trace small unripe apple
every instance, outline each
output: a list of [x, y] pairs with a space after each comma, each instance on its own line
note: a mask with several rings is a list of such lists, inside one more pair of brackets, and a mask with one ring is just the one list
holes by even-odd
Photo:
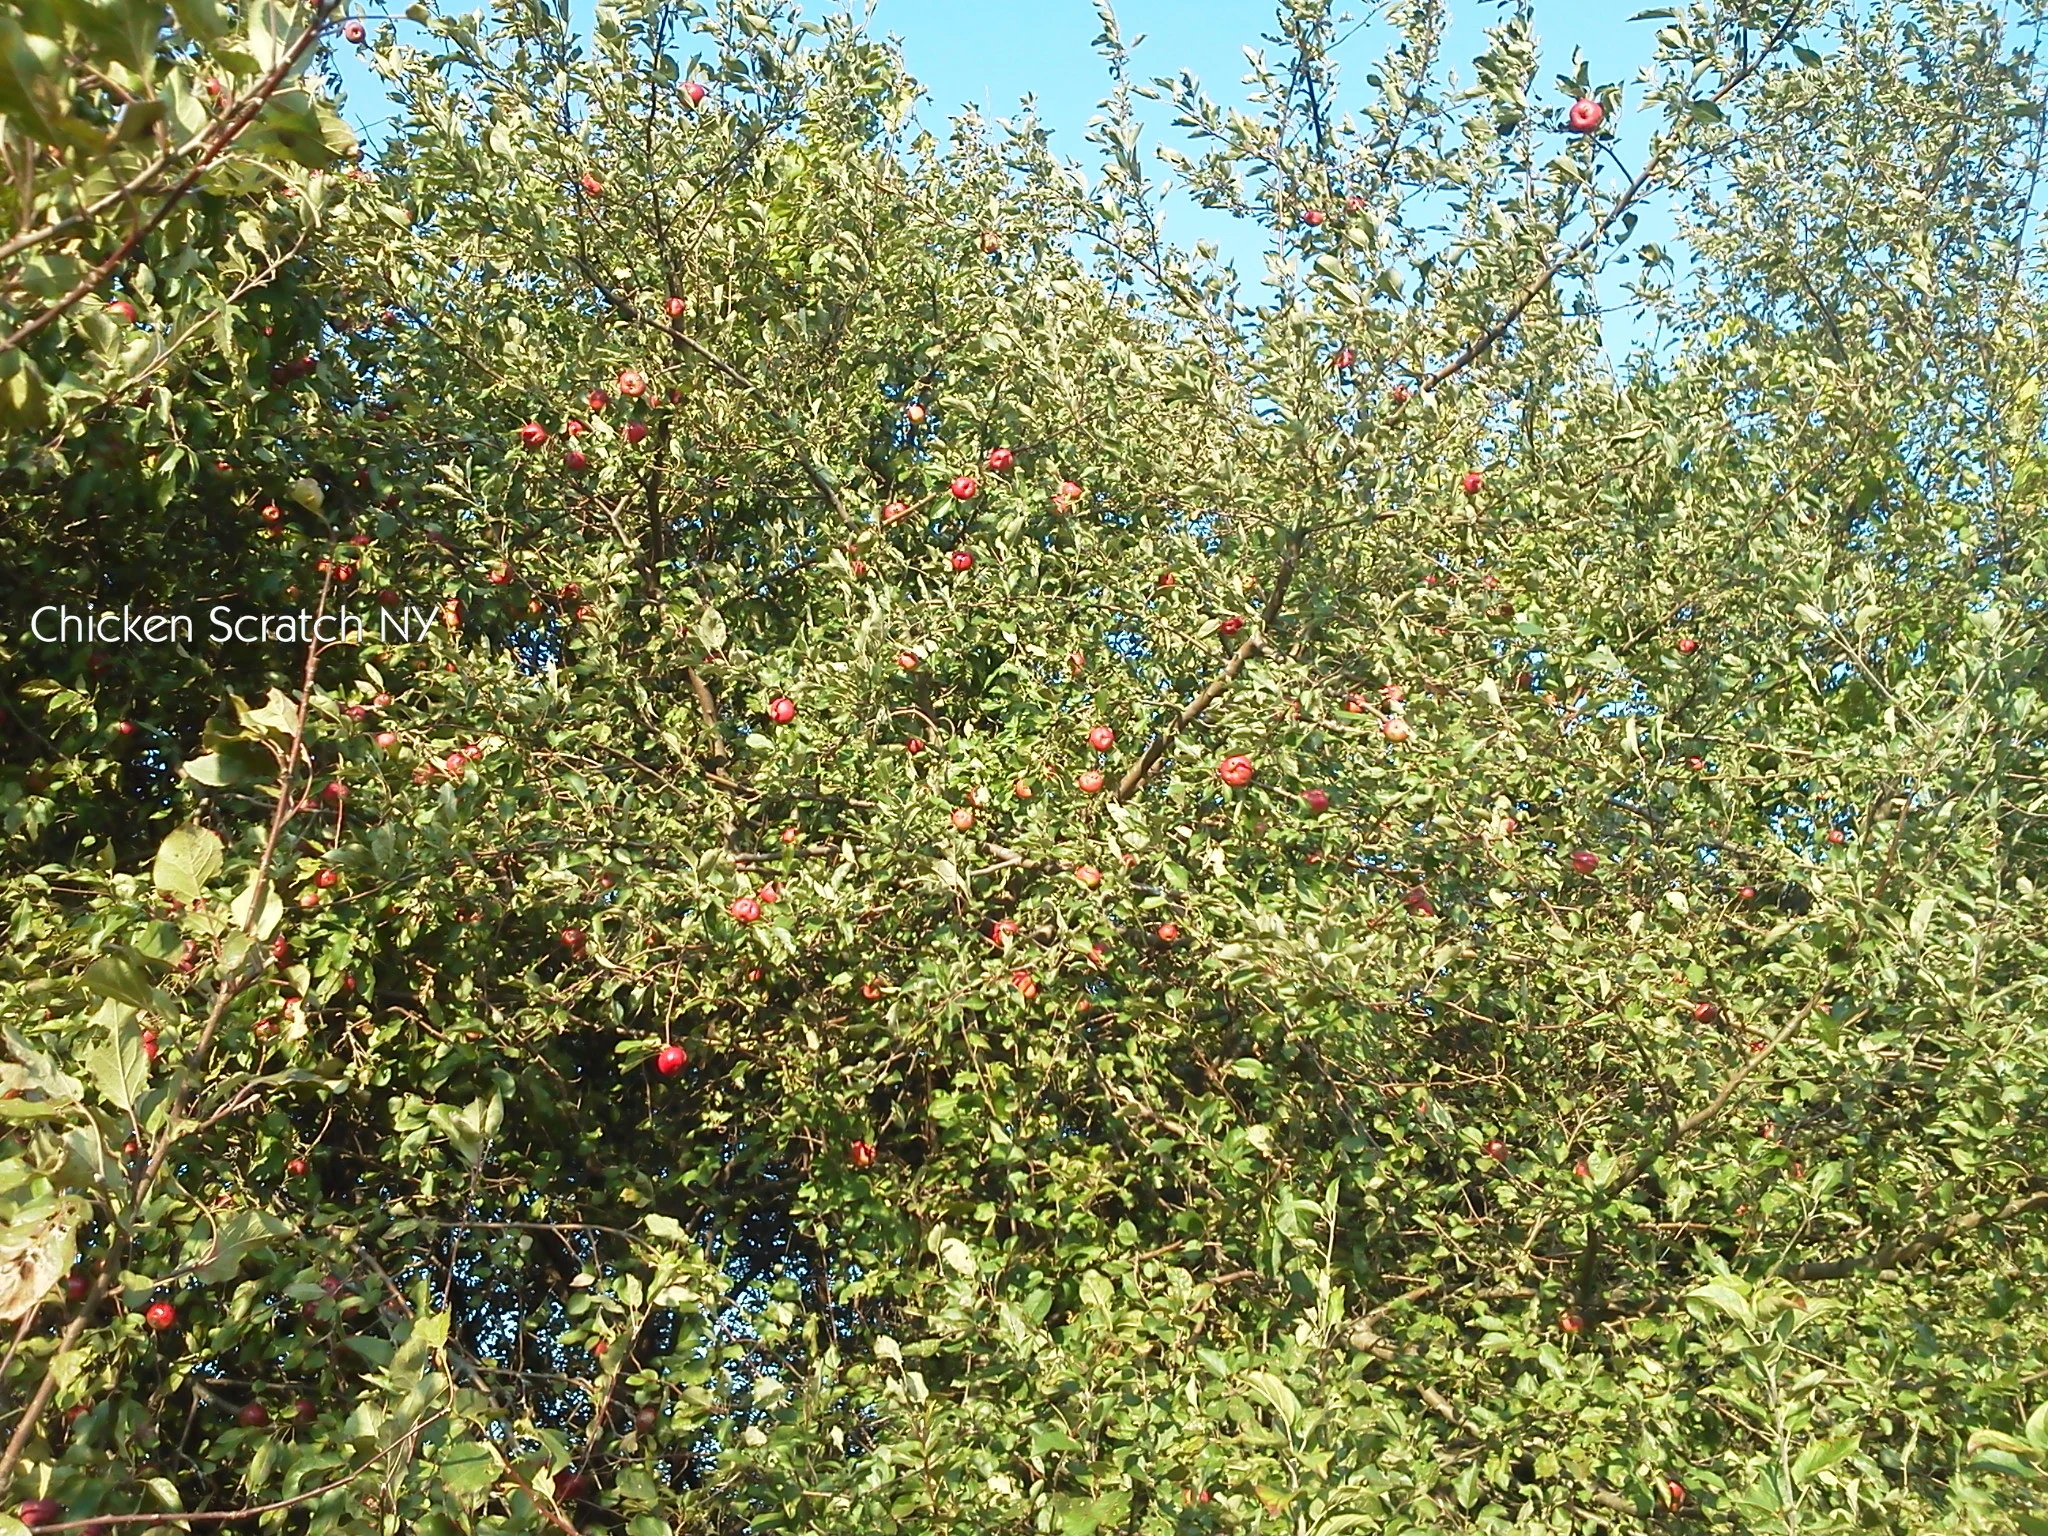
[[684, 1047], [674, 1044], [669, 1044], [661, 1048], [655, 1059], [656, 1070], [664, 1077], [672, 1077], [682, 1071], [687, 1065], [689, 1057]]
[[1329, 809], [1330, 797], [1326, 791], [1320, 788], [1310, 788], [1302, 793], [1302, 801], [1311, 814], [1320, 815]]
[[544, 445], [548, 440], [549, 435], [545, 427], [536, 422], [529, 421], [518, 429], [518, 434], [521, 444], [528, 449], [536, 449]]
[[875, 1162], [877, 1154], [875, 1146], [863, 1139], [856, 1139], [849, 1144], [848, 1152], [849, 1161], [857, 1168], [867, 1169]]
[[1092, 795], [1098, 793], [1104, 788], [1106, 781], [1105, 775], [1097, 769], [1083, 770], [1077, 777], [1076, 782], [1077, 787], [1082, 793]]
[[950, 812], [950, 822], [955, 829], [963, 832], [973, 829], [976, 819], [974, 810], [968, 807], [957, 807]]
[[1007, 447], [996, 447], [988, 453], [985, 460], [986, 468], [992, 473], [1006, 473], [1014, 467], [1015, 461], [1014, 451]]
[[1217, 770], [1219, 778], [1227, 785], [1234, 788], [1243, 788], [1251, 782], [1255, 773], [1255, 766], [1250, 758], [1241, 754], [1227, 756], [1220, 762]]
[[1573, 103], [1568, 114], [1568, 123], [1574, 133], [1591, 133], [1599, 129], [1604, 120], [1605, 112], [1601, 104], [1592, 98], [1580, 98]]
[[975, 563], [975, 559], [971, 552], [961, 549], [952, 551], [948, 557], [951, 568], [957, 572], [965, 572], [971, 569]]
[[953, 479], [949, 484], [949, 492], [955, 500], [964, 501], [972, 499], [978, 494], [979, 488], [978, 482], [972, 475], [961, 475]]
[[792, 698], [780, 696], [772, 700], [768, 708], [769, 717], [775, 724], [787, 724], [793, 721], [797, 712], [797, 707]]
[[1085, 864], [1076, 867], [1074, 871], [1075, 879], [1085, 887], [1092, 890], [1099, 887], [1103, 878], [1101, 872], [1097, 867]]
[[1097, 725], [1088, 732], [1087, 743], [1090, 748], [1098, 752], [1106, 752], [1112, 749], [1116, 740], [1116, 732], [1106, 725]]
[[1468, 497], [1477, 496], [1484, 487], [1484, 476], [1476, 470], [1469, 470], [1460, 475], [1459, 486], [1460, 492]]
[[1589, 850], [1580, 849], [1571, 853], [1569, 861], [1573, 870], [1582, 875], [1590, 875], [1598, 868], [1600, 861], [1599, 855]]
[[168, 1330], [175, 1326], [178, 1320], [178, 1316], [175, 1306], [167, 1301], [152, 1302], [145, 1310], [144, 1320], [151, 1329], [160, 1333]]

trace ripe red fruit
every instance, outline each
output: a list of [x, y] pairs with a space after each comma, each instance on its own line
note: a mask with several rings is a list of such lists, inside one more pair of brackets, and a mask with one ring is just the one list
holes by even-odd
[[683, 93], [693, 108], [699, 105], [705, 100], [708, 93], [707, 88], [700, 82], [692, 80], [685, 83], [683, 87]]
[[1572, 1311], [1567, 1311], [1560, 1316], [1559, 1327], [1567, 1334], [1578, 1334], [1583, 1330], [1584, 1324], [1583, 1318], [1577, 1313]]
[[1575, 1177], [1582, 1178], [1591, 1178], [1591, 1172], [1587, 1159], [1581, 1158], [1575, 1162], [1572, 1170]]
[[885, 504], [881, 512], [881, 520], [886, 524], [899, 520], [910, 512], [908, 504], [900, 500], [893, 500]]
[[1171, 945], [1177, 942], [1181, 935], [1181, 931], [1176, 924], [1169, 922], [1162, 922], [1155, 930], [1155, 936], [1161, 944]]
[[671, 1044], [661, 1048], [655, 1059], [656, 1070], [663, 1076], [667, 1077], [676, 1075], [684, 1069], [689, 1059], [686, 1051], [681, 1045]]
[[1708, 1001], [1696, 1001], [1691, 1006], [1691, 1016], [1697, 1022], [1704, 1024], [1717, 1023], [1721, 1016], [1718, 1006]]
[[1092, 795], [1098, 793], [1105, 787], [1106, 781], [1105, 775], [1097, 769], [1083, 770], [1077, 777], [1076, 786], [1082, 793]]
[[587, 406], [592, 413], [601, 413], [608, 408], [611, 402], [611, 398], [607, 392], [601, 389], [593, 389], [586, 397]]
[[588, 457], [581, 449], [571, 448], [564, 455], [564, 464], [571, 471], [580, 472], [587, 468], [589, 462]]
[[1665, 1479], [1665, 1492], [1669, 1507], [1675, 1510], [1682, 1508], [1686, 1501], [1687, 1493], [1683, 1485], [1675, 1479]]
[[133, 304], [124, 299], [118, 299], [109, 303], [106, 307], [108, 313], [130, 324], [135, 324], [139, 315]]
[[[593, 1481], [586, 1473], [569, 1471], [554, 1478], [554, 1495], [559, 1502], [567, 1504], [579, 1501], [593, 1489]], [[596, 1349], [593, 1353], [602, 1353], [601, 1349]]]
[[1590, 133], [1596, 131], [1604, 121], [1605, 111], [1599, 102], [1590, 98], [1581, 98], [1574, 102], [1568, 113], [1568, 120], [1571, 131], [1579, 133]]
[[1581, 849], [1571, 853], [1569, 861], [1573, 870], [1582, 875], [1590, 875], [1598, 868], [1600, 861], [1599, 855], [1593, 852]]
[[[259, 510], [259, 518], [267, 524], [275, 525], [281, 522], [283, 515], [282, 511], [276, 504], [272, 503], [266, 505]], [[544, 430], [535, 426], [534, 430], [542, 431], [544, 436]], [[522, 437], [526, 429], [522, 429]]]
[[1681, 654], [1690, 655], [1697, 651], [1699, 643], [1696, 638], [1688, 636], [1677, 639], [1676, 648]]
[[1412, 738], [1412, 729], [1403, 716], [1389, 715], [1382, 720], [1381, 733], [1384, 739], [1395, 744], [1404, 744]]
[[641, 1433], [649, 1433], [659, 1426], [661, 1419], [661, 1412], [659, 1408], [651, 1405], [644, 1405], [635, 1410], [634, 1423], [635, 1430]]
[[749, 924], [758, 920], [762, 914], [761, 904], [755, 897], [741, 896], [729, 904], [728, 911], [734, 919], [744, 924]]
[[671, 296], [665, 301], [664, 310], [669, 318], [679, 318], [686, 312], [687, 302], [679, 296]]
[[955, 500], [964, 501], [972, 499], [978, 494], [979, 486], [977, 480], [972, 475], [962, 475], [953, 479], [949, 484], [949, 491]]
[[950, 812], [950, 820], [953, 828], [964, 832], [972, 829], [975, 824], [975, 812], [969, 807], [957, 807]]
[[18, 1507], [17, 1515], [21, 1524], [31, 1530], [60, 1522], [65, 1514], [64, 1506], [54, 1499], [39, 1498], [25, 1501]]
[[1321, 226], [1325, 221], [1325, 215], [1319, 208], [1311, 207], [1302, 210], [1300, 214], [1301, 222], [1312, 227]]
[[1012, 791], [1014, 797], [1019, 800], [1027, 800], [1033, 797], [1033, 789], [1027, 780], [1020, 778], [1013, 782]]
[[1744, 885], [1738, 888], [1737, 896], [1739, 900], [1745, 903], [1755, 902], [1757, 895], [1757, 889], [1752, 885]]
[[1177, 578], [1172, 570], [1166, 570], [1159, 575], [1155, 584], [1162, 589], [1175, 587]]
[[1014, 467], [1015, 457], [1014, 451], [1006, 447], [997, 447], [989, 452], [986, 458], [986, 468], [993, 473], [1006, 473]]
[[344, 40], [352, 44], [361, 44], [366, 38], [366, 29], [361, 21], [352, 20], [343, 27]]
[[547, 442], [549, 435], [545, 427], [536, 422], [530, 421], [519, 428], [518, 433], [521, 444], [528, 449], [537, 449]]
[[1505, 1161], [1508, 1155], [1508, 1148], [1506, 1143], [1497, 1137], [1486, 1141], [1482, 1150], [1487, 1157], [1496, 1161]]
[[75, 1273], [64, 1276], [63, 1289], [66, 1299], [74, 1303], [83, 1301], [90, 1290], [90, 1283], [86, 1276]]
[[952, 551], [949, 556], [949, 563], [952, 569], [957, 572], [966, 572], [974, 566], [974, 555], [965, 549]]
[[913, 401], [905, 407], [904, 412], [905, 418], [913, 425], [921, 425], [927, 418], [928, 413], [926, 408], [923, 404]]
[[398, 744], [399, 737], [393, 732], [386, 730], [375, 734], [373, 741], [378, 748], [385, 750], [390, 750]]
[[627, 445], [637, 445], [645, 439], [648, 434], [648, 427], [642, 422], [635, 420], [627, 423], [623, 430], [622, 435]]
[[339, 882], [339, 872], [330, 867], [319, 870], [314, 877], [315, 884], [322, 888], [331, 888]]
[[1099, 887], [1103, 878], [1100, 870], [1093, 865], [1079, 865], [1074, 870], [1075, 878], [1085, 887], [1092, 890]]
[[1475, 470], [1469, 470], [1460, 475], [1459, 486], [1461, 493], [1469, 497], [1477, 496], [1483, 488], [1484, 482], [1483, 474]]
[[865, 561], [859, 559], [855, 559], [849, 562], [849, 573], [857, 578], [865, 575], [868, 568]]
[[1217, 770], [1219, 778], [1227, 785], [1234, 788], [1243, 788], [1250, 783], [1255, 773], [1254, 764], [1249, 757], [1241, 755], [1230, 755], [1221, 760]]
[[1329, 808], [1330, 798], [1327, 792], [1320, 788], [1311, 788], [1302, 793], [1303, 803], [1311, 814], [1320, 815]]
[[1831, 828], [1826, 835], [1826, 840], [1829, 844], [1839, 846], [1845, 843], [1846, 835], [1841, 828]]
[[1339, 349], [1331, 358], [1330, 365], [1334, 370], [1345, 371], [1354, 367], [1357, 360], [1355, 350], [1347, 346]]
[[588, 936], [585, 931], [575, 927], [564, 927], [559, 934], [560, 943], [573, 951], [583, 949], [587, 943]]
[[1402, 900], [1404, 905], [1409, 911], [1425, 916], [1435, 916], [1435, 909], [1432, 901], [1423, 885], [1416, 885], [1409, 888], [1403, 893]]
[[254, 1429], [266, 1427], [269, 1423], [269, 1414], [262, 1403], [253, 1401], [240, 1406], [236, 1414], [236, 1421], [241, 1427]]
[[629, 397], [638, 397], [645, 394], [647, 387], [647, 381], [644, 374], [636, 369], [628, 368], [620, 371], [615, 380], [616, 386], [621, 393]]
[[166, 1331], [175, 1326], [178, 1319], [176, 1308], [167, 1301], [157, 1301], [147, 1307], [144, 1314], [145, 1321], [150, 1328], [158, 1332]]
[[907, 753], [911, 755], [917, 755], [925, 750], [926, 744], [922, 738], [913, 737], [906, 740], [904, 745]]
[[1071, 510], [1079, 501], [1084, 493], [1082, 487], [1077, 483], [1070, 480], [1061, 480], [1052, 497], [1055, 510], [1063, 511]]
[[1688, 757], [1687, 762], [1689, 769], [1696, 772], [1704, 771], [1706, 767], [1705, 759], [1696, 755]]
[[1106, 752], [1113, 748], [1116, 738], [1115, 730], [1105, 725], [1098, 725], [1088, 731], [1087, 742], [1089, 747], [1098, 752]]
[[311, 1398], [299, 1397], [293, 1403], [292, 1422], [302, 1425], [313, 1423], [318, 1413], [318, 1406]]
[[913, 652], [906, 650], [897, 652], [896, 659], [898, 666], [904, 670], [915, 670], [920, 664], [920, 658]]
[[579, 186], [586, 195], [593, 198], [599, 197], [602, 192], [602, 184], [592, 173], [584, 172], [579, 180]]
[[1227, 637], [1236, 635], [1243, 629], [1245, 620], [1241, 617], [1234, 614], [1223, 618], [1219, 623], [1219, 633]]
[[295, 1177], [303, 1177], [308, 1171], [309, 1166], [305, 1159], [300, 1157], [294, 1157], [288, 1160], [286, 1167], [288, 1175]]
[[863, 1169], [872, 1166], [877, 1157], [876, 1147], [863, 1139], [856, 1139], [849, 1144], [848, 1151], [849, 1159], [855, 1167]]
[[769, 719], [778, 724], [787, 724], [794, 720], [798, 709], [793, 700], [785, 696], [780, 696], [772, 700], [768, 708]]

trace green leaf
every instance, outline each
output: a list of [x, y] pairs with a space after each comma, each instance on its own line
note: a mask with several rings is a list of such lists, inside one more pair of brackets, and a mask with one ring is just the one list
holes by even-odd
[[158, 849], [152, 876], [157, 890], [189, 902], [205, 894], [209, 884], [220, 872], [223, 862], [223, 842], [213, 831], [189, 824], [172, 832]]
[[1814, 1442], [1804, 1448], [1792, 1464], [1792, 1476], [1795, 1483], [1803, 1486], [1817, 1473], [1835, 1465], [1854, 1452], [1860, 1442], [1860, 1437], [1852, 1435]]
[[231, 916], [236, 926], [258, 940], [266, 940], [273, 936], [283, 918], [284, 906], [273, 881], [264, 881], [261, 907], [257, 905], [256, 883], [252, 875], [251, 884], [237, 896], [231, 907]]
[[150, 1069], [134, 1007], [118, 1001], [108, 1001], [93, 1018], [93, 1025], [102, 1033], [100, 1039], [82, 1055], [80, 1066], [102, 1099], [131, 1115], [148, 1087]]
[[103, 997], [117, 1000], [137, 1009], [148, 1009], [155, 1005], [156, 993], [152, 978], [140, 961], [125, 953], [111, 952], [103, 955], [88, 966], [81, 978], [86, 986]]

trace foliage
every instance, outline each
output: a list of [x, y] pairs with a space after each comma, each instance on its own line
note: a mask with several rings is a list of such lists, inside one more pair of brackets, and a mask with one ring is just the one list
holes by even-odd
[[[1530, 17], [1494, 26], [1470, 94], [1446, 80], [1440, 9], [1407, 10], [1359, 100], [1340, 98], [1333, 11], [1291, 0], [1240, 111], [1184, 79], [1144, 85], [1108, 11], [1095, 174], [1061, 163], [1034, 121], [925, 131], [898, 57], [847, 20], [653, 2], [605, 8], [585, 40], [540, 6], [379, 26], [364, 42], [403, 109], [370, 174], [288, 171], [292, 212], [241, 186], [192, 191], [120, 268], [189, 273], [149, 409], [86, 315], [36, 333], [43, 439], [9, 463], [0, 529], [30, 595], [7, 640], [5, 1091], [24, 1142], [2, 1162], [7, 1479], [81, 1523], [106, 1514], [237, 1510], [257, 1530], [1484, 1531], [2038, 1530], [2043, 1055], [2042, 617], [2038, 62], [2008, 33], [2041, 17], [1951, 6], [1760, 18], [1751, 7], [1668, 15], [1644, 89], [1541, 76]], [[18, 641], [35, 602], [196, 602], [369, 613], [361, 645], [69, 648]], [[1161, 239], [1159, 168], [1273, 235], [1263, 288]], [[1597, 316], [1616, 286], [1659, 325], [1659, 347], [1607, 366]], [[1563, 122], [1577, 96], [1655, 120], [1645, 160]], [[151, 46], [172, 75], [236, 52], [181, 15]], [[1132, 96], [1170, 98], [1188, 147], [1147, 157]], [[1632, 242], [1656, 197], [1679, 209], [1682, 253]], [[397, 642], [376, 614], [439, 616]]]

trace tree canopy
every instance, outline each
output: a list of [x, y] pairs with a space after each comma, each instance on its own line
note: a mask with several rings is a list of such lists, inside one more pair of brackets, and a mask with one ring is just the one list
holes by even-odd
[[[1, 701], [0, 1530], [378, 1532], [1426, 1533], [2048, 1531], [2048, 1203], [2044, 629], [2040, 5], [1693, 6], [1656, 14], [1656, 63], [1626, 84], [1539, 57], [1537, 15], [1503, 14], [1467, 71], [1432, 0], [1390, 9], [1375, 65], [1339, 72], [1348, 21], [1322, 0], [1285, 0], [1234, 104], [1187, 77], [1147, 82], [1103, 9], [1104, 102], [1081, 167], [1030, 116], [933, 127], [897, 52], [854, 20], [757, 0], [530, 6], [356, 17], [334, 4], [41, 0], [0, 18], [0, 414]], [[1267, 270], [1242, 274], [1162, 233], [1174, 189], [1266, 232]], [[397, 106], [387, 139], [359, 146], [335, 109], [334, 49], [361, 50]], [[279, 638], [216, 638], [212, 615], [302, 617]], [[1138, 93], [1167, 102], [1180, 139], [1148, 143]]]

